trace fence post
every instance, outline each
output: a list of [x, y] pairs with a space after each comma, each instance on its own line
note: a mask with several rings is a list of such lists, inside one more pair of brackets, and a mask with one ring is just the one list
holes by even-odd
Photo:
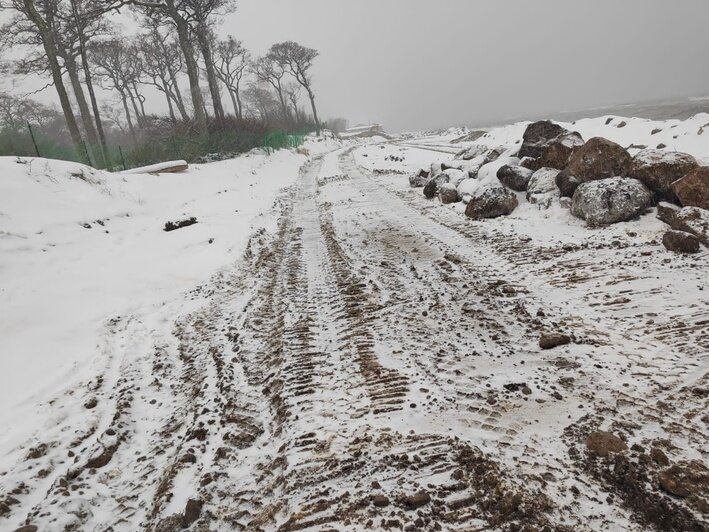
[[124, 157], [121, 146], [120, 145], [118, 146], [122, 164], [124, 171], [127, 170], [127, 169]]
[[27, 122], [27, 126], [34, 146], [36, 153], [37, 157], [41, 157], [39, 149], [31, 126], [29, 122]]

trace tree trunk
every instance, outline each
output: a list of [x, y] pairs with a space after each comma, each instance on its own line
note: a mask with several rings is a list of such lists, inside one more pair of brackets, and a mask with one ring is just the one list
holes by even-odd
[[76, 26], [77, 34], [79, 38], [79, 48], [83, 71], [87, 88], [91, 102], [98, 135], [101, 145], [104, 161], [107, 169], [111, 166], [110, 154], [108, 148], [106, 138], [101, 119], [97, 100], [93, 86], [86, 50], [85, 41], [85, 37], [79, 23], [78, 15], [75, 2], [71, 1], [72, 11]]
[[180, 90], [177, 81], [174, 71], [170, 70], [169, 73], [172, 84], [173, 90], [171, 94], [175, 102], [183, 121], [189, 121], [189, 117], [186, 111]]
[[219, 85], [215, 71], [211, 52], [211, 48], [208, 37], [208, 29], [201, 24], [196, 33], [198, 42], [205, 64], [205, 70], [214, 110], [215, 117], [219, 120], [223, 120], [224, 116], [224, 112], [221, 100]]
[[66, 89], [63, 82], [61, 68], [58, 59], [54, 39], [49, 26], [39, 13], [36, 8], [32, 0], [23, 0], [23, 4], [28, 16], [38, 30], [47, 58], [54, 84], [67, 125], [71, 137], [80, 158], [85, 159], [86, 157], [83, 141], [75, 116], [72, 109]]
[[105, 166], [103, 159], [98, 137], [95, 129], [93, 120], [80, 81], [76, 62], [73, 57], [67, 56], [64, 62], [73, 90], [79, 108], [81, 120], [88, 139], [90, 149], [94, 156], [97, 167], [101, 167]]
[[137, 142], [137, 139], [135, 131], [129, 110], [127, 102], [127, 98], [124, 92], [121, 89], [120, 93], [128, 125], [130, 132], [134, 142]]
[[314, 119], [316, 124], [316, 128], [317, 136], [320, 136], [321, 132], [320, 129], [320, 125], [316, 109], [315, 102], [315, 97], [309, 87], [306, 87], [308, 93], [312, 108], [313, 114]]
[[177, 32], [179, 44], [184, 56], [188, 79], [189, 79], [190, 89], [197, 127], [201, 133], [207, 133], [207, 122], [202, 95], [199, 83], [199, 73], [189, 36], [189, 28], [187, 23], [173, 7], [170, 11], [170, 15], [175, 24]]
[[169, 87], [165, 86], [164, 90], [168, 106], [170, 118], [174, 125], [177, 121], [174, 111], [172, 100], [169, 93]]
[[238, 117], [239, 119], [243, 119], [243, 107], [242, 102], [240, 98], [240, 93], [239, 84], [237, 81], [237, 84], [235, 88], [235, 95], [238, 106]]
[[235, 96], [235, 92], [230, 88], [228, 86], [228, 91], [231, 98], [234, 109], [235, 117], [239, 118], [239, 109], [237, 100]]

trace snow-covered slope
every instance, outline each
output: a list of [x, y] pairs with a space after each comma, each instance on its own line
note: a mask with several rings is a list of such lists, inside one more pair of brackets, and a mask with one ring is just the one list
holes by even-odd
[[[13, 432], [23, 413], [22, 404], [32, 407], [83, 368], [84, 363], [97, 353], [102, 329], [110, 319], [169, 301], [209, 278], [215, 271], [239, 258], [254, 227], [273, 223], [267, 214], [281, 188], [292, 184], [307, 156], [284, 150], [268, 156], [257, 150], [237, 159], [194, 166], [182, 174], [146, 175], [111, 174], [74, 163], [43, 159], [4, 157], [0, 159], [0, 348], [0, 425]], [[167, 233], [163, 229], [165, 223], [195, 216], [197, 224]], [[304, 147], [312, 153], [332, 149], [334, 141], [318, 142], [312, 140]], [[9, 435], [7, 429], [0, 437], [0, 442]]]
[[[610, 116], [579, 120], [572, 123], [556, 122], [567, 129], [578, 132], [587, 140], [593, 137], [604, 137], [623, 146], [633, 155], [645, 147], [655, 148], [659, 145], [664, 145], [666, 150], [687, 152], [695, 156], [701, 164], [709, 164], [709, 114], [702, 113], [686, 120], [677, 120], [657, 121], [645, 119]], [[474, 143], [494, 147], [521, 144], [523, 134], [529, 122], [519, 122], [510, 125], [492, 129]]]

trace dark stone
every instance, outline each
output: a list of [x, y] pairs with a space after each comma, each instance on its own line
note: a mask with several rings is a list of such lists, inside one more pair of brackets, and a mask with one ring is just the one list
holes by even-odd
[[582, 146], [576, 149], [571, 156], [565, 170], [582, 182], [597, 180], [618, 176], [628, 176], [632, 163], [632, 158], [623, 147], [604, 138], [596, 137], [591, 139]]
[[421, 491], [414, 495], [408, 496], [403, 500], [404, 504], [408, 509], [413, 510], [417, 509], [430, 503], [431, 499], [430, 495], [425, 491]]
[[647, 149], [640, 152], [633, 158], [631, 170], [629, 176], [639, 180], [655, 194], [656, 201], [669, 201], [674, 202], [676, 198], [674, 193], [671, 189], [672, 183], [685, 176], [699, 166], [696, 159], [687, 153], [663, 151], [652, 149]]
[[198, 499], [189, 499], [186, 504], [186, 505], [182, 519], [182, 526], [185, 528], [189, 527], [192, 524], [199, 519], [203, 506], [203, 501]]
[[689, 254], [698, 253], [700, 248], [699, 241], [697, 237], [687, 232], [672, 230], [665, 232], [662, 242], [665, 248], [670, 251]]
[[564, 197], [571, 198], [579, 185], [581, 184], [581, 181], [575, 177], [571, 175], [565, 171], [560, 171], [557, 175], [555, 179], [556, 186], [559, 188], [561, 196]]
[[671, 188], [678, 198], [682, 206], [688, 207], [689, 206], [709, 210], [709, 167], [698, 167], [683, 177], [672, 183]]
[[674, 205], [667, 203], [659, 203], [657, 210], [658, 218], [670, 226], [674, 230], [690, 233], [697, 237], [700, 241], [709, 246], [709, 211], [695, 207], [688, 207], [680, 208]]
[[503, 185], [513, 190], [521, 192], [525, 191], [527, 189], [527, 185], [534, 172], [531, 170], [522, 166], [518, 166], [504, 165], [498, 170], [497, 175], [498, 178]]
[[545, 148], [549, 145], [551, 141], [569, 132], [562, 127], [549, 121], [540, 121], [529, 124], [523, 135], [523, 142], [519, 152], [519, 157], [530, 157], [537, 158], [541, 156]]
[[473, 219], [479, 219], [494, 218], [512, 213], [518, 205], [518, 200], [514, 193], [501, 186], [491, 185], [481, 189], [472, 194], [466, 208], [465, 215]]
[[557, 333], [551, 333], [549, 334], [544, 334], [540, 337], [539, 344], [540, 348], [545, 349], [551, 349], [558, 346], [569, 344], [571, 340], [570, 336], [565, 334]]
[[587, 449], [593, 454], [602, 457], [606, 457], [610, 455], [624, 452], [628, 450], [627, 444], [620, 438], [609, 432], [597, 431], [598, 432], [593, 432], [587, 437], [586, 442]]
[[373, 495], [371, 501], [372, 499], [372, 504], [376, 507], [385, 507], [389, 505], [390, 503], [389, 498], [384, 495]]
[[582, 136], [578, 132], [574, 132], [562, 136], [551, 142], [543, 151], [538, 162], [539, 168], [546, 167], [561, 170], [566, 167], [573, 152], [584, 144]]

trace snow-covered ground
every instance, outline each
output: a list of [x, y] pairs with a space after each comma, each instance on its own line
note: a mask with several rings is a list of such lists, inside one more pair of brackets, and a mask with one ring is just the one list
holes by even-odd
[[[111, 530], [372, 530], [702, 530], [707, 524], [701, 481], [707, 459], [708, 251], [689, 256], [669, 254], [659, 242], [666, 228], [652, 209], [636, 220], [592, 230], [557, 203], [543, 210], [518, 194], [519, 206], [510, 216], [477, 222], [464, 217], [462, 202], [445, 205], [409, 186], [409, 176], [420, 168], [453, 160], [456, 153], [475, 144], [515, 151], [527, 123], [491, 129], [479, 140], [460, 140], [471, 132], [460, 128], [392, 140], [376, 137], [355, 143], [308, 141], [309, 157], [287, 150], [268, 157], [257, 153], [168, 175], [112, 175], [57, 161], [0, 159], [0, 304], [0, 426], [0, 529], [32, 524], [40, 529]], [[634, 151], [661, 143], [709, 161], [709, 114], [681, 122], [602, 117], [564, 125], [588, 138], [603, 135]], [[623, 438], [613, 444], [627, 447], [618, 458], [595, 459], [587, 450], [586, 437], [601, 430]], [[670, 463], [701, 480], [681, 479], [687, 495], [672, 497], [658, 488], [657, 478]], [[568, 333], [568, 343], [541, 350], [541, 334]], [[166, 233], [162, 226], [195, 216], [198, 223]], [[480, 179], [497, 179], [489, 166]]]
[[[237, 159], [192, 166], [188, 171], [176, 174], [112, 174], [73, 163], [43, 159], [0, 157], [0, 404], [0, 426], [7, 428], [0, 435], [0, 451], [17, 439], [26, 426], [27, 408], [33, 409], [59, 389], [81, 378], [89, 360], [96, 356], [107, 322], [118, 316], [139, 315], [149, 319], [154, 310], [204, 282], [220, 268], [227, 267], [240, 258], [247, 241], [257, 227], [272, 228], [275, 221], [271, 208], [280, 191], [293, 183], [308, 157], [286, 149], [267, 156], [258, 150]], [[170, 232], [163, 231], [167, 221], [176, 221], [195, 216], [198, 224]], [[321, 143], [310, 141], [305, 147], [315, 153], [332, 147], [332, 141]]]

